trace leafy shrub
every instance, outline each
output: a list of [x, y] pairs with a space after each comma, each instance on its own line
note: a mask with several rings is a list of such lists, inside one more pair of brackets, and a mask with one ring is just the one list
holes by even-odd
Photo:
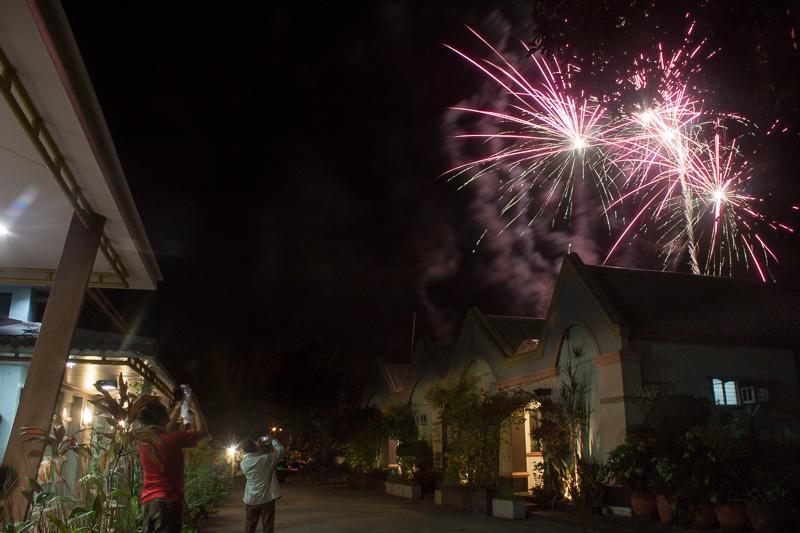
[[218, 449], [214, 448], [210, 437], [206, 437], [196, 447], [185, 450], [185, 500], [190, 526], [199, 528], [216, 505], [227, 494], [230, 478], [230, 466], [223, 458]]
[[478, 488], [495, 488], [499, 467], [499, 451], [501, 443], [501, 429], [504, 423], [521, 423], [523, 410], [532, 399], [532, 394], [521, 390], [490, 392], [479, 389], [476, 378], [467, 375], [454, 385], [440, 384], [429, 390], [427, 397], [431, 404], [440, 409], [445, 447], [444, 485], [467, 485]]

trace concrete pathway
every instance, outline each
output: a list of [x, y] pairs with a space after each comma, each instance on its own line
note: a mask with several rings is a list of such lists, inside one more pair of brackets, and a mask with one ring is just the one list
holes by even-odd
[[[567, 524], [540, 518], [531, 518], [520, 521], [511, 521], [461, 513], [434, 505], [431, 500], [411, 501], [374, 492], [358, 491], [346, 488], [287, 484], [281, 486], [282, 496], [277, 505], [276, 530], [283, 532], [476, 532], [534, 531], [544, 533], [572, 533], [592, 530], [576, 524]], [[231, 492], [227, 501], [210, 519], [204, 531], [208, 533], [240, 533], [244, 531], [244, 510], [241, 502], [242, 487], [235, 487]]]

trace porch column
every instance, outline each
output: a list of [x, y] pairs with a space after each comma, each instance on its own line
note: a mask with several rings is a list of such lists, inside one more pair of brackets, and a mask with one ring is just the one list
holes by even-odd
[[594, 360], [597, 367], [597, 382], [598, 412], [592, 415], [597, 424], [594, 430], [597, 448], [593, 452], [601, 463], [605, 460], [609, 452], [624, 441], [629, 426], [638, 422], [635, 395], [642, 388], [641, 357], [637, 351], [621, 350], [596, 356]]
[[63, 381], [68, 357], [90, 277], [97, 253], [105, 219], [98, 215], [91, 215], [89, 227], [85, 226], [77, 215], [73, 214], [64, 246], [46, 307], [39, 335], [32, 355], [31, 362], [3, 462], [16, 470], [18, 481], [11, 499], [13, 516], [17, 519], [23, 518], [27, 503], [20, 491], [27, 488], [27, 477], [36, 478], [44, 449], [41, 443], [26, 443], [20, 436], [21, 427], [50, 428], [55, 407]]
[[501, 427], [501, 435], [499, 465], [499, 477], [509, 479], [509, 487], [516, 492], [526, 491], [528, 487], [528, 477], [525, 438], [525, 425], [524, 421], [517, 423], [507, 419]]

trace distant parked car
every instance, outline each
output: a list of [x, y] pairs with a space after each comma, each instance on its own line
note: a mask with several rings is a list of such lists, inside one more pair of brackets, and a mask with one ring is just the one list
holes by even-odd
[[303, 465], [304, 464], [300, 461], [295, 460], [297, 461], [291, 461], [288, 465], [288, 470], [291, 472], [298, 472], [302, 469]]

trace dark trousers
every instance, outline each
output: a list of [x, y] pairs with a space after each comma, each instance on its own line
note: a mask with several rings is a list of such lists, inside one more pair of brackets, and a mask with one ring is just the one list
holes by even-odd
[[245, 533], [255, 533], [259, 520], [261, 521], [263, 533], [272, 533], [276, 530], [274, 529], [275, 511], [275, 506], [276, 500], [272, 500], [266, 503], [257, 505], [245, 505], [246, 515], [246, 524]]
[[143, 530], [144, 533], [180, 533], [182, 526], [182, 503], [158, 499], [143, 504], [143, 521], [144, 525]]

